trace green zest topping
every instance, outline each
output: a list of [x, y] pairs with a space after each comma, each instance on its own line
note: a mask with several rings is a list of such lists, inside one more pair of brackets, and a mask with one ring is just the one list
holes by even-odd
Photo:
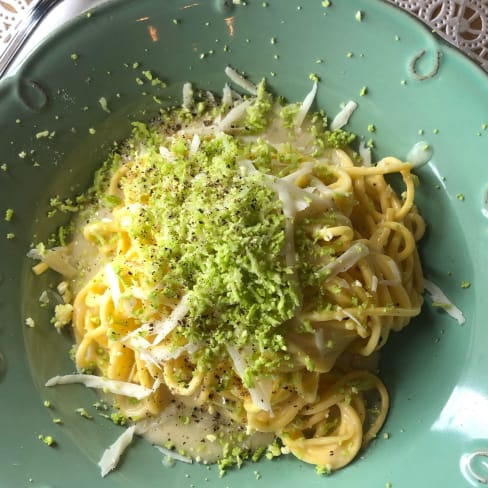
[[48, 446], [55, 446], [56, 443], [53, 437], [49, 435], [46, 436], [41, 434], [38, 437], [38, 439]]
[[[161, 297], [180, 297], [189, 293], [189, 312], [176, 329], [175, 342], [179, 336], [198, 344], [206, 344], [204, 357], [219, 356], [227, 343], [235, 343], [239, 346], [252, 346], [256, 360], [261, 363], [263, 350], [282, 355], [284, 347], [283, 337], [277, 331], [285, 321], [293, 317], [299, 302], [292, 271], [285, 265], [282, 254], [285, 237], [285, 221], [280, 202], [260, 172], [247, 174], [239, 169], [238, 162], [251, 156], [247, 147], [231, 136], [220, 134], [202, 141], [197, 152], [190, 154], [188, 141], [175, 136], [170, 147], [171, 159], [161, 157], [158, 140], [147, 140], [143, 158], [133, 154], [134, 162], [121, 182], [122, 190], [129, 199], [146, 202], [144, 206], [128, 215], [128, 230], [131, 238], [141, 251], [143, 258], [142, 267], [150, 289], [158, 290], [153, 295], [154, 310], [147, 310], [152, 314], [159, 310]], [[262, 123], [262, 116], [257, 109], [250, 113], [246, 122], [255, 126]], [[258, 104], [267, 104], [267, 97], [258, 95]]]

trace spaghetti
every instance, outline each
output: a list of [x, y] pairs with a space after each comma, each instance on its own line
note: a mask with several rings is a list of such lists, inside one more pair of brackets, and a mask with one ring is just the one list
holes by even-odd
[[[300, 104], [279, 106], [260, 84], [252, 98], [240, 99], [226, 87], [223, 106], [187, 98], [183, 109], [166, 111], [152, 127], [137, 123], [129, 141], [109, 159], [89, 193], [93, 203], [78, 219], [72, 243], [68, 247], [71, 265], [79, 271], [73, 280], [72, 322], [76, 344], [75, 364], [80, 372], [89, 370], [110, 383], [118, 407], [130, 420], [149, 432], [151, 423], [173, 408], [175, 423], [198, 425], [195, 412], [211, 417], [212, 433], [205, 442], [220, 445], [217, 456], [207, 455], [205, 446], [189, 453], [194, 457], [219, 461], [222, 468], [250, 455], [252, 433], [266, 433], [260, 443], [280, 439], [280, 450], [328, 471], [346, 466], [379, 431], [388, 413], [388, 391], [375, 373], [377, 352], [386, 342], [391, 331], [398, 331], [420, 312], [424, 282], [416, 246], [426, 227], [414, 204], [413, 166], [390, 156], [370, 166], [349, 147], [355, 137], [341, 129], [328, 130], [323, 116], [305, 116], [316, 90], [308, 97], [305, 112]], [[387, 182], [389, 175], [400, 175], [405, 188], [399, 196]], [[224, 432], [215, 425], [219, 423], [232, 427]], [[138, 401], [129, 385], [138, 386]]]

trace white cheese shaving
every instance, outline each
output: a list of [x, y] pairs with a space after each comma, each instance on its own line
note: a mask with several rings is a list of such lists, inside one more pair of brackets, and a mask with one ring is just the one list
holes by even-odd
[[185, 317], [189, 310], [189, 306], [188, 301], [190, 295], [186, 294], [181, 299], [177, 306], [173, 310], [169, 316], [163, 320], [154, 323], [154, 332], [156, 336], [155, 340], [153, 341], [153, 345], [157, 345], [177, 326], [179, 321]]
[[355, 316], [346, 310], [342, 308], [339, 307], [338, 309], [347, 317], [353, 321], [360, 329], [365, 330], [366, 328]]
[[418, 168], [424, 165], [429, 162], [432, 157], [433, 153], [430, 145], [424, 141], [420, 141], [413, 145], [413, 146], [407, 154], [406, 161], [411, 163], [414, 168]]
[[200, 146], [200, 141], [201, 143], [200, 137], [198, 134], [194, 134], [194, 135], [191, 142], [189, 150], [189, 154], [192, 155], [196, 154]]
[[281, 180], [289, 182], [295, 182], [302, 177], [310, 175], [312, 171], [315, 166], [315, 162], [305, 162], [295, 171], [281, 178]]
[[335, 116], [331, 123], [330, 128], [332, 131], [343, 128], [348, 122], [352, 114], [357, 108], [357, 103], [351, 100], [347, 102], [343, 109]]
[[257, 87], [251, 82], [238, 73], [238, 72], [229, 66], [225, 67], [225, 73], [229, 78], [233, 82], [245, 90], [252, 95], [257, 95]]
[[182, 104], [183, 108], [188, 109], [190, 109], [194, 102], [193, 95], [193, 91], [192, 84], [188, 82], [187, 82], [183, 84], [182, 95], [183, 100]]
[[234, 106], [221, 121], [217, 123], [217, 129], [222, 132], [227, 131], [232, 128], [232, 125], [242, 118], [246, 112], [248, 107], [252, 104], [254, 100], [246, 100]]
[[345, 251], [340, 257], [321, 268], [320, 272], [328, 272], [327, 278], [329, 279], [341, 272], [345, 272], [357, 263], [361, 259], [369, 255], [369, 248], [363, 243], [357, 242]]
[[326, 349], [327, 349], [324, 337], [324, 330], [322, 327], [318, 327], [315, 331], [314, 336], [315, 345], [318, 351], [321, 358], [325, 358]]
[[114, 306], [116, 309], [118, 306], [121, 294], [120, 286], [118, 277], [111, 265], [111, 264], [107, 263], [105, 267], [105, 274], [108, 282], [111, 295]]
[[162, 453], [168, 457], [168, 458], [183, 462], [188, 464], [192, 464], [194, 462], [191, 458], [184, 456], [180, 454], [176, 451], [165, 448], [161, 446], [154, 446]]
[[46, 251], [42, 258], [43, 262], [45, 262], [49, 267], [55, 271], [61, 274], [65, 277], [69, 279], [76, 277], [78, 273], [77, 269], [70, 263], [70, 253], [67, 248], [63, 246], [64, 247], [56, 247]]
[[371, 286], [371, 290], [374, 294], [377, 290], [378, 284], [379, 281], [377, 276], [375, 275], [372, 276]]
[[227, 83], [226, 82], [223, 89], [222, 104], [225, 106], [231, 106], [233, 102], [232, 91]]
[[392, 277], [391, 279], [383, 279], [379, 280], [379, 283], [382, 284], [389, 286], [393, 285], [397, 285], [401, 284], [401, 273], [396, 262], [391, 258], [387, 256], [387, 261], [386, 261], [391, 271]]
[[371, 151], [370, 147], [367, 146], [363, 140], [361, 140], [359, 144], [359, 154], [361, 157], [363, 161], [363, 166], [368, 167], [372, 166], [372, 158]]
[[145, 398], [152, 394], [153, 390], [140, 385], [116, 380], [106, 379], [96, 375], [80, 374], [70, 374], [62, 376], [54, 376], [45, 383], [46, 388], [58, 385], [75, 384], [82, 384], [87, 387], [91, 388], [100, 389], [115, 394], [134, 398], [140, 400]]
[[[176, 159], [174, 155], [169, 149], [164, 146], [160, 146], [159, 149], [160, 154], [169, 161], [171, 162], [175, 162], [177, 160]], [[138, 205], [140, 204], [135, 204]]]
[[466, 320], [461, 310], [452, 303], [449, 299], [436, 284], [424, 278], [424, 284], [425, 290], [429, 293], [431, 297], [433, 302], [441, 303], [446, 305], [444, 308], [447, 313], [452, 317], [457, 320], [460, 325], [464, 324]]
[[[273, 415], [271, 404], [271, 398], [272, 388], [260, 381], [256, 381], [254, 388], [248, 388], [253, 403], [256, 407], [268, 412]], [[247, 364], [244, 358], [233, 346], [227, 345], [227, 351], [233, 363], [236, 373], [243, 380], [247, 368]]]
[[115, 441], [110, 447], [105, 450], [98, 464], [101, 470], [101, 476], [104, 477], [116, 467], [122, 455], [133, 439], [136, 427], [134, 425], [127, 428]]
[[315, 81], [311, 90], [306, 96], [302, 103], [300, 110], [297, 113], [294, 121], [295, 129], [300, 129], [308, 113], [315, 98], [317, 92], [318, 86], [317, 82]]

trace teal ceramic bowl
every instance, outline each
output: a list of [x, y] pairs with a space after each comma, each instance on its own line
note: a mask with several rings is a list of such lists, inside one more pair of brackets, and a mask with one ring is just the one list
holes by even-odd
[[[488, 301], [486, 295], [488, 260], [487, 182], [488, 124], [488, 81], [485, 74], [409, 16], [380, 1], [364, 0], [332, 1], [328, 8], [322, 1], [247, 1], [235, 6], [231, 1], [119, 0], [76, 19], [39, 46], [16, 71], [0, 83], [0, 322], [0, 486], [5, 488], [116, 487], [206, 486], [242, 488], [255, 485], [278, 486], [383, 487], [389, 483], [396, 488], [442, 486], [449, 488], [479, 485], [487, 477], [488, 427], [488, 386], [486, 362]], [[26, 254], [32, 241], [43, 240], [67, 218], [59, 214], [47, 218], [50, 196], [70, 197], [86, 187], [112, 145], [129, 134], [131, 121], [149, 119], [159, 109], [158, 103], [178, 103], [184, 81], [192, 81], [198, 88], [220, 92], [225, 81], [224, 68], [229, 64], [247, 73], [254, 82], [266, 77], [272, 90], [292, 100], [301, 100], [310, 88], [309, 74], [316, 73], [321, 79], [316, 105], [335, 115], [341, 103], [354, 98], [359, 104], [348, 128], [375, 142], [375, 156], [395, 155], [404, 158], [411, 147], [422, 139], [434, 149], [430, 163], [418, 170], [417, 202], [429, 226], [420, 248], [426, 276], [439, 285], [467, 317], [462, 326], [427, 301], [422, 313], [403, 332], [394, 334], [381, 356], [381, 375], [391, 392], [392, 406], [383, 432], [352, 465], [324, 479], [310, 466], [289, 458], [247, 465], [219, 479], [217, 468], [198, 465], [163, 466], [158, 452], [140, 438], [130, 447], [118, 469], [102, 481], [96, 462], [121, 429], [101, 418], [86, 420], [73, 411], [80, 406], [91, 410], [97, 395], [77, 385], [47, 390], [43, 385], [48, 377], [73, 370], [68, 357], [70, 337], [57, 334], [49, 323], [50, 311], [39, 307], [38, 296], [54, 276], [33, 277]], [[143, 73], [148, 69], [165, 81], [168, 87], [152, 86]], [[56, 447], [48, 448], [37, 437], [50, 434], [58, 441]], [[10, 222], [2, 217], [8, 207], [15, 211]], [[99, 98], [106, 97], [110, 114], [101, 108]], [[27, 316], [36, 320], [34, 329], [24, 326]], [[423, 79], [432, 69], [440, 61], [435, 75]], [[53, 417], [63, 418], [63, 425], [52, 424]], [[368, 133], [368, 124], [376, 125], [374, 134]], [[45, 399], [52, 403], [52, 409], [42, 406]]]

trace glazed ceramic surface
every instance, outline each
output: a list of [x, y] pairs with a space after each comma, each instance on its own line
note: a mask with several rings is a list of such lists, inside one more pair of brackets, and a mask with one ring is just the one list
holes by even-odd
[[[391, 484], [396, 488], [439, 486], [450, 488], [479, 485], [488, 474], [483, 456], [488, 450], [488, 383], [486, 374], [488, 253], [487, 155], [488, 151], [488, 81], [485, 74], [409, 16], [378, 0], [335, 0], [326, 8], [321, 1], [250, 1], [237, 5], [225, 1], [119, 0], [77, 18], [33, 52], [17, 71], [0, 83], [0, 337], [0, 486], [4, 488], [119, 487], [204, 486], [242, 488], [261, 484], [272, 487], [318, 486], [374, 488]], [[466, 323], [461, 326], [427, 299], [422, 314], [403, 331], [393, 335], [381, 355], [381, 374], [392, 396], [391, 411], [381, 435], [348, 467], [324, 480], [312, 467], [289, 457], [249, 464], [220, 478], [215, 467], [179, 464], [169, 469], [161, 463], [161, 453], [139, 438], [128, 448], [118, 469], [102, 480], [96, 464], [105, 448], [121, 433], [121, 429], [99, 416], [92, 406], [97, 394], [78, 385], [47, 389], [43, 385], [50, 376], [73, 371], [68, 352], [72, 342], [68, 334], [57, 334], [49, 322], [52, 310], [39, 307], [39, 294], [55, 280], [50, 273], [35, 278], [26, 255], [32, 242], [44, 241], [67, 217], [59, 213], [48, 219], [49, 198], [71, 196], [85, 189], [114, 142], [128, 136], [131, 121], [151, 119], [161, 104], [180, 104], [182, 84], [189, 80], [199, 89], [220, 92], [225, 82], [224, 69], [228, 64], [246, 73], [255, 83], [265, 76], [271, 89], [293, 101], [302, 99], [311, 88], [310, 73], [321, 77], [315, 106], [334, 116], [343, 101], [356, 100], [359, 105], [348, 128], [367, 139], [374, 138], [376, 159], [390, 154], [404, 159], [413, 144], [424, 140], [434, 150], [431, 162], [418, 170], [417, 203], [429, 225], [420, 247], [425, 272], [466, 315]], [[167, 87], [151, 86], [146, 70], [166, 81]], [[37, 436], [53, 435], [57, 446], [48, 448]], [[74, 411], [83, 406], [96, 417], [88, 421]], [[10, 223], [2, 218], [7, 208], [15, 210]], [[25, 327], [27, 316], [35, 320], [35, 328]], [[98, 102], [103, 96], [107, 101], [110, 114]], [[367, 132], [369, 123], [377, 126], [374, 133]], [[51, 422], [59, 416], [62, 426]], [[49, 399], [53, 408], [42, 406]]]

